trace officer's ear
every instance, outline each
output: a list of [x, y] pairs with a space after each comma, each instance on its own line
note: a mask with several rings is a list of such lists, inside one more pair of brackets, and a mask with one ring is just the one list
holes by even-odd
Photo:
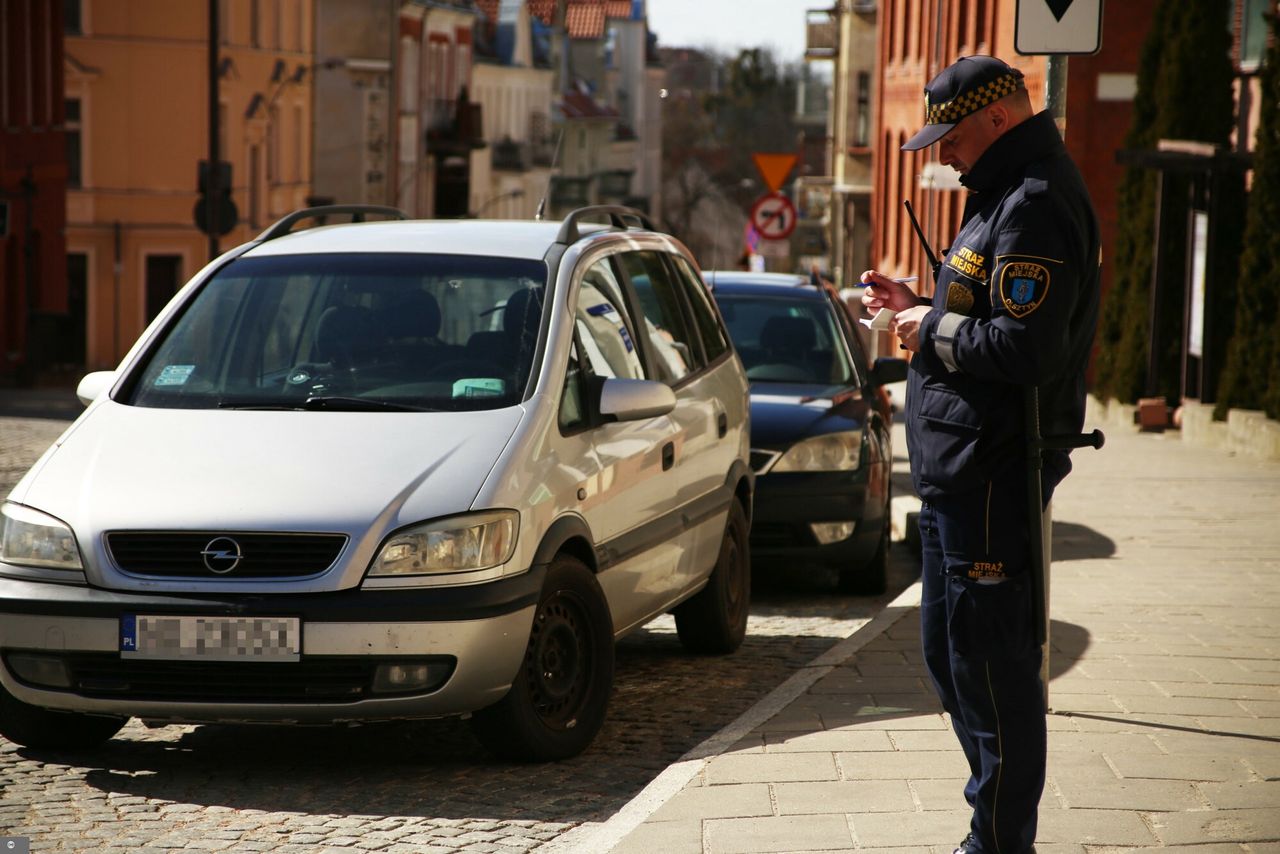
[[1011, 117], [1009, 109], [1001, 102], [997, 101], [983, 109], [983, 119], [994, 133], [998, 136], [1010, 127]]

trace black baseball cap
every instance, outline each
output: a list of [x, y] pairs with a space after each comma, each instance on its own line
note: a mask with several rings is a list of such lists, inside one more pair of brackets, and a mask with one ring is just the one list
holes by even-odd
[[960, 58], [933, 78], [925, 87], [925, 125], [900, 148], [911, 151], [925, 148], [937, 142], [962, 119], [1001, 98], [1025, 87], [1022, 72], [995, 57], [980, 55]]

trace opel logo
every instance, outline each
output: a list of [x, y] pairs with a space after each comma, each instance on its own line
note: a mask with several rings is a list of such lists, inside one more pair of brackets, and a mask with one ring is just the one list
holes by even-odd
[[243, 556], [239, 543], [232, 538], [223, 536], [212, 539], [201, 553], [204, 564], [208, 570], [216, 574], [227, 574], [234, 570], [242, 560]]

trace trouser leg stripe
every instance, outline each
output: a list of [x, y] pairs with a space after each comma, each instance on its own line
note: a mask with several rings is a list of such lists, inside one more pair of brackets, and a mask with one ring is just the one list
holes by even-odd
[[999, 712], [990, 675], [990, 665], [988, 661], [984, 666], [986, 674], [988, 689], [996, 722], [997, 759], [996, 790], [992, 799], [991, 816], [991, 835], [997, 854], [1000, 854], [1000, 842], [997, 830], [997, 814], [1003, 767], [1003, 743]]

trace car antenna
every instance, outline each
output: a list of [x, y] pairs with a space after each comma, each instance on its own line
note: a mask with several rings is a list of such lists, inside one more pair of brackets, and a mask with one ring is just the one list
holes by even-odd
[[564, 127], [562, 126], [557, 137], [557, 140], [552, 162], [548, 173], [547, 186], [538, 204], [535, 212], [534, 219], [540, 221], [543, 219], [547, 198], [550, 192], [551, 184], [558, 161], [558, 159], [564, 135]]
[[903, 202], [916, 235], [923, 248], [933, 274], [936, 280], [941, 265], [929, 244], [915, 215], [910, 200], [904, 200]]

